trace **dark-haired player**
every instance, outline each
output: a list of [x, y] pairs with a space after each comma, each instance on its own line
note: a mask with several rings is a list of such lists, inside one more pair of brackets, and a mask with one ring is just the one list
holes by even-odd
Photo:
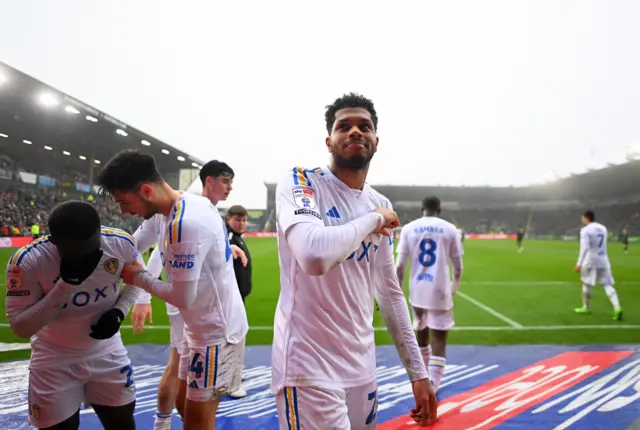
[[519, 227], [516, 234], [517, 238], [516, 237], [518, 252], [522, 252], [524, 249], [522, 242], [523, 242], [525, 234], [525, 230], [523, 227]]
[[[463, 250], [459, 231], [452, 223], [440, 218], [441, 208], [440, 200], [436, 197], [428, 197], [422, 201], [423, 217], [406, 224], [402, 229], [397, 251], [396, 263], [399, 282], [403, 285], [407, 260], [410, 260], [410, 302], [414, 311], [414, 328], [417, 332], [418, 343], [434, 389], [437, 393], [446, 365], [446, 344], [448, 331], [454, 327], [453, 296], [457, 291], [461, 283]], [[453, 268], [454, 277], [452, 283], [450, 263]]]
[[589, 307], [591, 295], [591, 288], [600, 283], [603, 287], [614, 309], [613, 319], [617, 321], [622, 320], [622, 311], [616, 291], [614, 287], [614, 279], [611, 272], [611, 268], [607, 251], [607, 240], [608, 232], [606, 227], [599, 223], [595, 222], [595, 216], [594, 212], [589, 210], [582, 215], [582, 222], [584, 226], [580, 231], [580, 248], [578, 260], [574, 270], [581, 273], [583, 307], [574, 309], [576, 313], [585, 314], [591, 313]]
[[407, 371], [416, 401], [416, 408], [412, 410], [413, 419], [426, 425], [435, 419], [437, 404], [412, 328], [407, 304], [395, 271], [391, 230], [400, 224], [389, 200], [371, 188], [365, 181], [371, 160], [379, 146], [376, 131], [378, 119], [372, 102], [359, 95], [349, 93], [327, 107], [325, 118], [328, 135], [325, 143], [331, 159], [329, 167], [309, 169], [293, 167], [278, 184], [276, 191], [276, 213], [281, 289], [275, 317], [272, 353], [272, 392], [275, 393], [280, 429], [320, 428], [325, 429], [372, 429], [376, 427], [377, 398], [376, 362], [373, 326], [374, 296]]
[[148, 221], [155, 217], [158, 247], [169, 283], [162, 281], [139, 265], [126, 265], [123, 274], [123, 279], [136, 285], [179, 309], [185, 326], [179, 373], [180, 385], [177, 403], [181, 403], [184, 396], [184, 427], [193, 430], [214, 428], [217, 408], [221, 397], [237, 390], [241, 384], [245, 339], [249, 324], [233, 272], [232, 252], [228, 240], [224, 222], [210, 200], [194, 194], [175, 190], [168, 185], [157, 170], [154, 158], [148, 154], [127, 150], [119, 153], [105, 164], [95, 183], [118, 202], [123, 213], [137, 215]]
[[67, 201], [57, 206], [51, 211], [48, 222], [49, 235], [41, 238], [18, 250], [7, 265], [7, 287], [6, 312], [12, 331], [21, 338], [31, 338], [32, 355], [30, 360], [29, 389], [29, 422], [38, 429], [53, 428], [62, 430], [79, 428], [79, 408], [86, 399], [92, 406], [104, 427], [108, 429], [134, 429], [135, 386], [133, 380], [131, 363], [119, 333], [120, 324], [131, 308], [140, 290], [129, 285], [121, 286], [120, 276], [124, 266], [140, 259], [134, 239], [124, 231], [102, 226], [97, 212], [91, 204], [79, 201]]
[[628, 253], [629, 239], [629, 234], [628, 229], [624, 228], [621, 233], [621, 240], [623, 248], [625, 255], [629, 254]]

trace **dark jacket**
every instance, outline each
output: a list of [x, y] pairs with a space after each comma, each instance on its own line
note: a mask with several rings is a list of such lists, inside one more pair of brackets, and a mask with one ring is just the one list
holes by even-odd
[[240, 258], [234, 259], [234, 269], [237, 282], [243, 301], [251, 293], [252, 287], [252, 265], [250, 253], [248, 248], [242, 237], [242, 235], [232, 230], [227, 223], [227, 230], [229, 233], [229, 242], [231, 245], [235, 245], [242, 249], [245, 253], [248, 261], [246, 267], [243, 267], [242, 262]]

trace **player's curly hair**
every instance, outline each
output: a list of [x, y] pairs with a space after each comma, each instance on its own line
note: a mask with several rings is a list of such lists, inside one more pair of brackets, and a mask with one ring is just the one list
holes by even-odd
[[118, 153], [108, 161], [96, 176], [95, 183], [99, 190], [99, 194], [102, 196], [110, 195], [115, 191], [127, 192], [135, 190], [145, 183], [159, 183], [163, 181], [162, 177], [157, 169], [154, 157], [150, 154], [146, 153], [142, 153], [134, 149], [126, 149]]
[[54, 238], [80, 240], [87, 240], [101, 228], [101, 223], [99, 215], [95, 207], [88, 202], [76, 200], [68, 200], [57, 205], [50, 211], [47, 223], [50, 235]]
[[331, 105], [327, 105], [325, 115], [326, 128], [329, 135], [331, 135], [337, 111], [347, 108], [362, 108], [366, 110], [370, 113], [374, 128], [377, 132], [378, 126], [378, 117], [373, 102], [362, 95], [351, 92], [353, 93], [346, 94], [334, 101]]

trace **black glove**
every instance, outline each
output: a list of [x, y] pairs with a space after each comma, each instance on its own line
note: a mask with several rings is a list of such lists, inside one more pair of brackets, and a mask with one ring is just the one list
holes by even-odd
[[125, 317], [122, 311], [116, 308], [112, 308], [104, 313], [100, 318], [96, 324], [91, 326], [92, 331], [90, 335], [93, 339], [101, 340], [108, 339], [115, 335], [119, 331], [121, 324]]
[[100, 249], [89, 254], [79, 261], [71, 261], [62, 259], [60, 269], [60, 275], [64, 282], [74, 285], [80, 285], [93, 273], [101, 259], [104, 252]]

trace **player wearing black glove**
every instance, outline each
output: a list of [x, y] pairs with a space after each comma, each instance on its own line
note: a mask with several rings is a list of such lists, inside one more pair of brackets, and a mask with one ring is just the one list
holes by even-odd
[[100, 318], [97, 323], [91, 326], [91, 330], [90, 337], [99, 340], [109, 339], [119, 331], [121, 324], [125, 317], [122, 311], [116, 308], [112, 308], [104, 313]]
[[63, 281], [69, 284], [76, 285], [82, 284], [93, 272], [95, 270], [103, 255], [102, 249], [98, 249], [91, 252], [79, 259], [75, 259], [61, 258], [60, 275]]

